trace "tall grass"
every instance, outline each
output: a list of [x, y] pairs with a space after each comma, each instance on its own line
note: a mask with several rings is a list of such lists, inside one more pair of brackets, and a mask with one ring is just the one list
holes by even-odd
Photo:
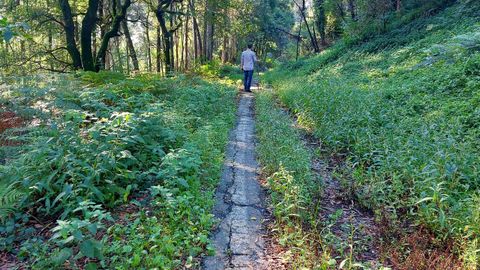
[[272, 205], [276, 222], [276, 229], [280, 244], [286, 247], [290, 256], [284, 259], [295, 269], [305, 267], [313, 269], [328, 261], [328, 259], [318, 257], [316, 253], [318, 244], [317, 221], [317, 199], [321, 191], [321, 180], [315, 178], [311, 171], [311, 154], [302, 143], [299, 132], [295, 129], [289, 115], [279, 109], [276, 104], [272, 94], [266, 91], [257, 93], [256, 98], [257, 135], [259, 142], [257, 147], [258, 157], [263, 168], [262, 172], [268, 179], [268, 183], [271, 193]]
[[478, 2], [471, 1], [457, 4], [433, 17], [421, 18], [360, 45], [351, 47], [341, 44], [337, 45], [314, 58], [282, 66], [267, 76], [283, 103], [298, 114], [301, 123], [314, 129], [315, 135], [334, 151], [349, 153], [352, 180], [351, 185], [359, 201], [366, 207], [395, 219], [400, 215], [429, 228], [441, 239], [453, 238], [457, 240], [459, 249], [463, 251], [466, 268], [474, 269], [479, 262], [478, 248], [479, 226], [480, 159], [478, 154], [480, 149], [480, 110], [480, 78], [479, 74], [480, 58], [480, 17]]

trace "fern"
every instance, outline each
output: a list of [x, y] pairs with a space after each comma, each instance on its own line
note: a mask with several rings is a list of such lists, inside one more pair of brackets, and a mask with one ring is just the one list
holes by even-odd
[[17, 204], [25, 195], [25, 193], [16, 187], [19, 182], [15, 182], [11, 184], [0, 184], [0, 221], [3, 222], [13, 213], [17, 210], [16, 208]]

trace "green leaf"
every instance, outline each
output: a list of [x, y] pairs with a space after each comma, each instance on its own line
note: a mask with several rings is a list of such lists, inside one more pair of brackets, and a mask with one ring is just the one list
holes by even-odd
[[98, 269], [98, 265], [95, 263], [88, 263], [85, 268], [87, 270], [96, 270]]
[[95, 249], [94, 245], [91, 240], [87, 240], [83, 242], [82, 242], [80, 246], [80, 251], [86, 256], [90, 258], [95, 258]]
[[128, 201], [128, 197], [130, 194], [132, 189], [132, 185], [128, 185], [123, 195], [123, 201], [126, 202]]
[[3, 30], [3, 39], [7, 42], [9, 42], [14, 36], [14, 32], [8, 27]]
[[123, 247], [122, 251], [125, 253], [130, 253], [133, 249], [133, 247], [129, 245], [127, 245]]
[[95, 235], [97, 233], [98, 227], [97, 229], [97, 224], [89, 224], [87, 227], [87, 228], [91, 234]]
[[73, 253], [71, 248], [62, 248], [59, 253], [53, 258], [53, 260], [56, 265], [60, 265], [62, 264], [71, 257]]
[[187, 189], [189, 188], [189, 186], [188, 182], [184, 179], [182, 178], [178, 178], [177, 182], [183, 187]]
[[101, 243], [98, 242], [98, 241], [91, 239], [89, 239], [81, 243], [80, 248], [80, 250], [84, 256], [91, 258], [96, 258], [100, 259], [103, 257], [101, 253]]
[[83, 239], [83, 235], [81, 231], [80, 230], [76, 230], [72, 232], [73, 237], [77, 240], [81, 240]]
[[424, 198], [416, 202], [416, 205], [420, 204], [424, 202], [433, 200], [433, 197], [428, 197]]

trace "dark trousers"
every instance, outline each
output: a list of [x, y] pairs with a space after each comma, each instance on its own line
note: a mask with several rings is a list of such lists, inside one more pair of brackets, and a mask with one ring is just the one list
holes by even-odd
[[254, 72], [253, 70], [250, 71], [244, 70], [244, 90], [246, 91], [250, 91], [252, 80]]

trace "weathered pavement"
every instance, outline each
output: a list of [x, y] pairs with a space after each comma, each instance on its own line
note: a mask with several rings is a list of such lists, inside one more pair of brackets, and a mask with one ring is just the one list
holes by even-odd
[[211, 238], [216, 252], [214, 256], [206, 257], [203, 263], [203, 269], [207, 270], [226, 269], [262, 269], [262, 260], [264, 247], [263, 230], [262, 222], [264, 218], [263, 195], [261, 187], [258, 181], [258, 166], [255, 155], [255, 132], [254, 109], [254, 97], [252, 93], [241, 92], [237, 115], [237, 123], [235, 129], [231, 132], [230, 141], [227, 147], [226, 157], [221, 182], [216, 193], [216, 205], [214, 209], [214, 214], [221, 222]]

